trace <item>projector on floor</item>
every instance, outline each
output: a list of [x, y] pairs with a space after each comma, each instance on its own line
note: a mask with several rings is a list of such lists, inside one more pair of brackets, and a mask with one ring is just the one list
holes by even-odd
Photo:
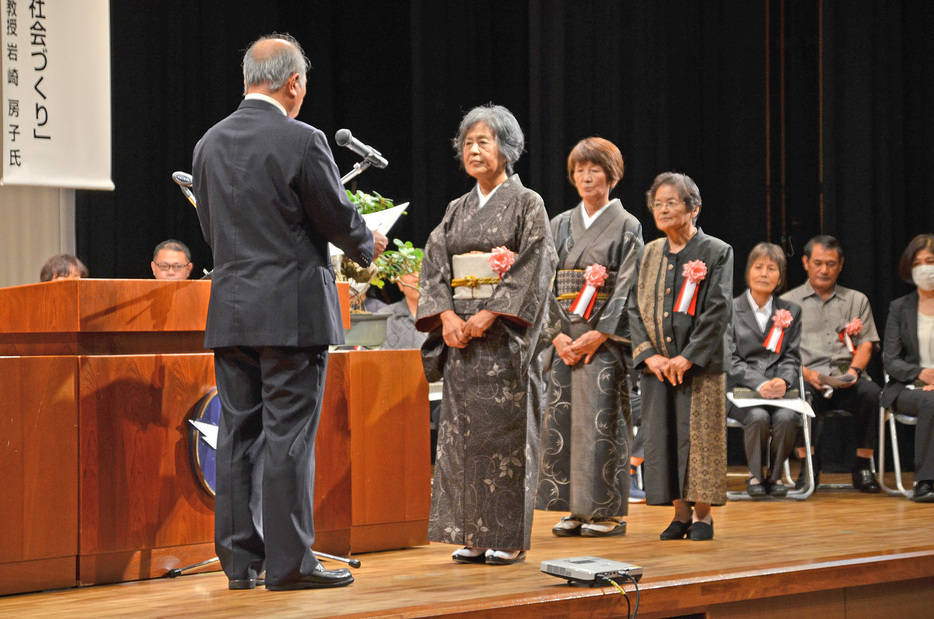
[[570, 583], [578, 583], [603, 586], [607, 584], [604, 579], [617, 579], [628, 580], [627, 575], [636, 581], [640, 579], [643, 573], [642, 567], [633, 564], [588, 556], [545, 561], [541, 562], [541, 571], [547, 574], [566, 579]]

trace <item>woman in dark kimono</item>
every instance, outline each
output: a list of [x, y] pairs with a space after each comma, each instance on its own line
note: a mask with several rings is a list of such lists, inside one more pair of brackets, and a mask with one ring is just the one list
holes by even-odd
[[523, 186], [511, 168], [523, 150], [524, 136], [514, 116], [505, 108], [491, 105], [472, 109], [463, 119], [453, 145], [468, 174], [477, 180], [477, 187], [449, 204], [441, 224], [431, 233], [424, 252], [416, 329], [431, 332], [422, 350], [428, 380], [444, 380], [429, 530], [431, 541], [463, 545], [452, 557], [459, 562], [509, 564], [523, 561], [530, 542], [538, 465], [539, 431], [543, 391], [539, 354], [556, 256], [542, 197]]
[[646, 195], [656, 225], [666, 236], [646, 244], [640, 260], [636, 291], [629, 302], [634, 364], [645, 369], [642, 379], [643, 430], [646, 438], [644, 467], [647, 503], [653, 505], [674, 504], [674, 519], [660, 539], [712, 540], [714, 526], [709, 508], [726, 502], [725, 372], [729, 365], [727, 340], [732, 311], [732, 247], [694, 226], [702, 204], [696, 184], [684, 174], [669, 172], [658, 175]]
[[[542, 432], [542, 464], [537, 506], [547, 510], [572, 512], [553, 528], [554, 535], [597, 537], [625, 534], [627, 525], [622, 519], [628, 512], [632, 434], [626, 359], [632, 358], [626, 304], [633, 285], [637, 257], [642, 245], [642, 227], [638, 220], [624, 209], [618, 198], [611, 201], [608, 196], [625, 171], [619, 148], [605, 139], [594, 137], [579, 141], [568, 158], [568, 178], [581, 195], [581, 203], [553, 219], [551, 223], [559, 260], [555, 291], [564, 325], [555, 339]], [[586, 274], [605, 273], [605, 280], [591, 292], [587, 292]], [[589, 294], [593, 306], [583, 299]]]

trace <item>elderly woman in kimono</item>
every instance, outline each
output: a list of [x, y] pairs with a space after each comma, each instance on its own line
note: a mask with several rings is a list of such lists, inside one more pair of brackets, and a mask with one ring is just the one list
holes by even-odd
[[634, 364], [645, 369], [642, 379], [643, 429], [646, 441], [644, 471], [647, 501], [650, 505], [674, 504], [674, 519], [660, 537], [670, 539], [712, 540], [713, 534], [712, 505], [722, 505], [726, 502], [725, 373], [729, 365], [728, 334], [732, 311], [732, 248], [722, 241], [705, 234], [695, 224], [701, 208], [701, 198], [696, 184], [685, 174], [666, 172], [656, 177], [646, 197], [657, 227], [666, 237], [647, 243], [641, 256], [636, 290], [629, 302]]
[[466, 172], [478, 182], [472, 190], [449, 204], [443, 219], [430, 236], [424, 254], [416, 328], [430, 333], [422, 350], [428, 380], [444, 379], [428, 539], [463, 546], [452, 554], [456, 562], [507, 564], [523, 561], [530, 542], [537, 478], [543, 386], [539, 356], [556, 256], [542, 197], [523, 186], [511, 168], [524, 149], [524, 136], [514, 116], [502, 106], [475, 107], [464, 116], [453, 143]]
[[[769, 495], [780, 498], [787, 495], [788, 489], [781, 481], [784, 463], [793, 451], [799, 413], [777, 405], [787, 396], [798, 397], [797, 385], [800, 368], [801, 310], [799, 305], [775, 296], [775, 291], [785, 283], [786, 259], [783, 250], [778, 245], [762, 242], [753, 247], [747, 260], [745, 275], [748, 289], [733, 300], [732, 347], [732, 366], [728, 373], [728, 388], [738, 397], [745, 389], [745, 397], [777, 401], [775, 406], [736, 407], [732, 402], [728, 404], [728, 415], [743, 424], [745, 448], [750, 475], [747, 481], [747, 493], [755, 499]], [[766, 468], [768, 451], [771, 437], [771, 466]]]
[[569, 180], [582, 198], [578, 206], [553, 218], [551, 225], [559, 260], [555, 291], [564, 325], [561, 333], [555, 337], [542, 431], [542, 464], [538, 495], [539, 509], [572, 512], [553, 528], [554, 535], [600, 537], [626, 534], [626, 524], [622, 519], [628, 512], [632, 434], [626, 359], [631, 357], [626, 303], [634, 281], [636, 261], [643, 244], [641, 223], [616, 200], [608, 196], [623, 175], [624, 167], [620, 151], [614, 144], [597, 136], [581, 140], [571, 152], [567, 163]]

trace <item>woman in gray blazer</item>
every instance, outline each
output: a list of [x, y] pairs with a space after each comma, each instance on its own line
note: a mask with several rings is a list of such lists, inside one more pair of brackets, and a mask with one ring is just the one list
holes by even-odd
[[883, 350], [883, 363], [889, 379], [882, 393], [880, 403], [885, 407], [892, 407], [899, 413], [917, 417], [915, 436], [915, 487], [912, 500], [916, 502], [934, 503], [934, 234], [921, 234], [913, 238], [902, 255], [898, 268], [901, 279], [918, 287], [915, 291], [892, 302], [888, 313]]
[[[801, 361], [799, 349], [801, 330], [801, 306], [778, 298], [774, 293], [785, 283], [786, 261], [784, 253], [778, 245], [763, 242], [755, 246], [748, 257], [745, 273], [748, 289], [733, 300], [733, 317], [732, 366], [727, 379], [728, 389], [738, 396], [743, 389], [751, 397], [777, 400], [796, 392]], [[754, 498], [767, 496], [784, 497], [789, 490], [781, 482], [783, 465], [793, 449], [797, 429], [796, 412], [785, 408], [760, 406], [740, 408], [729, 402], [728, 416], [743, 423], [745, 448], [750, 475], [747, 481], [747, 493]], [[768, 448], [771, 435], [771, 466], [766, 470], [763, 454]]]

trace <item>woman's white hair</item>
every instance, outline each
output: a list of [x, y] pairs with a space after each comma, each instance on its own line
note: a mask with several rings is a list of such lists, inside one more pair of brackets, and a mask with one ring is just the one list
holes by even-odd
[[505, 158], [507, 174], [513, 174], [513, 165], [520, 157], [524, 150], [524, 135], [520, 126], [514, 115], [506, 107], [490, 104], [476, 107], [467, 112], [461, 121], [457, 134], [453, 140], [453, 146], [456, 153], [456, 157], [464, 168], [463, 153], [463, 146], [467, 134], [476, 123], [482, 122], [488, 126], [492, 131], [501, 155]]

